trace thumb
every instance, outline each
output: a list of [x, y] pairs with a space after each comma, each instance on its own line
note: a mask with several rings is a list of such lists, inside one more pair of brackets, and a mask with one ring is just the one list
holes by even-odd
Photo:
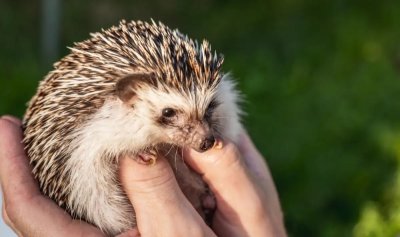
[[137, 213], [142, 207], [144, 208], [150, 205], [153, 206], [160, 202], [161, 197], [163, 199], [179, 198], [180, 189], [175, 179], [174, 174], [166, 159], [162, 157], [157, 158], [156, 162], [150, 166], [137, 161], [133, 158], [127, 156], [120, 159], [120, 180], [125, 191], [130, 201], [133, 205]]
[[228, 181], [237, 180], [239, 177], [236, 175], [241, 174], [246, 172], [246, 168], [244, 162], [238, 149], [232, 142], [227, 141], [217, 140], [216, 145], [212, 149], [207, 151], [203, 153], [199, 153], [191, 149], [184, 149], [184, 160], [188, 163], [190, 167], [203, 176], [203, 178], [211, 187], [216, 186], [215, 189], [219, 189], [218, 186], [223, 185]]
[[[237, 147], [231, 142], [225, 142], [219, 141], [214, 148], [203, 153], [199, 153], [193, 150], [185, 150], [184, 155], [185, 161], [195, 170], [202, 175], [203, 179], [209, 186], [215, 196], [217, 204], [217, 214], [222, 214], [225, 220], [235, 219], [234, 223], [237, 225], [247, 218], [248, 210], [260, 209], [262, 201], [256, 188], [250, 173], [245, 164]], [[251, 204], [243, 200], [245, 199], [252, 200]]]
[[[207, 229], [201, 218], [181, 191], [176, 180], [173, 172], [167, 161], [164, 157], [158, 157], [157, 161], [152, 165], [145, 165], [129, 157], [123, 157], [120, 161], [120, 180], [125, 191], [135, 211], [136, 216], [137, 226], [142, 236], [159, 236], [161, 232], [165, 236], [193, 236], [191, 235], [183, 234], [183, 232], [192, 230], [195, 228]], [[177, 226], [176, 223], [183, 224]]]

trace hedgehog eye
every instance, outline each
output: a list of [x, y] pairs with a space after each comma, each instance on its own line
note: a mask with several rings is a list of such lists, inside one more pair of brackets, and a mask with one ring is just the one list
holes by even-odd
[[176, 115], [176, 111], [174, 109], [170, 108], [164, 108], [162, 111], [162, 116], [168, 118], [170, 118]]

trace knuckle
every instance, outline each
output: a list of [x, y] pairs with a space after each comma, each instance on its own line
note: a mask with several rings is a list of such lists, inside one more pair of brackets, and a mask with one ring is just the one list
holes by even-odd
[[4, 219], [10, 221], [14, 219], [16, 215], [16, 208], [14, 202], [8, 201], [4, 203], [3, 213], [2, 214]]
[[3, 215], [3, 220], [4, 220], [6, 224], [10, 226], [13, 221], [14, 219], [15, 221], [16, 215], [14, 209], [9, 206], [11, 205], [5, 205], [4, 209], [3, 207], [2, 217]]
[[8, 198], [7, 200], [3, 200], [4, 202], [4, 210], [3, 214], [6, 214], [10, 222], [14, 222], [20, 218], [21, 210], [21, 202], [23, 201], [18, 195], [12, 198]]
[[11, 224], [7, 214], [6, 211], [5, 207], [4, 206], [3, 204], [2, 211], [2, 217], [4, 221], [7, 225], [10, 225]]

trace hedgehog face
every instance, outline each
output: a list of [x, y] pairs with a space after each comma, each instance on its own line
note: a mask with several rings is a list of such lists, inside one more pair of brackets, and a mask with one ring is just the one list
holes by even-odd
[[217, 130], [216, 123], [212, 117], [217, 104], [213, 99], [205, 109], [188, 110], [182, 109], [182, 107], [171, 105], [171, 107], [166, 107], [161, 110], [158, 116], [155, 120], [158, 127], [163, 130], [169, 140], [178, 145], [190, 146], [191, 147], [199, 152], [203, 152], [211, 148], [215, 142], [215, 135]]
[[183, 147], [188, 146], [200, 152], [210, 149], [215, 144], [215, 137], [218, 132], [218, 118], [214, 116], [217, 109], [220, 104], [215, 97], [215, 88], [198, 88], [190, 90], [184, 90], [168, 87], [168, 89], [158, 87], [152, 82], [151, 75], [145, 74], [131, 74], [119, 80], [116, 86], [119, 99], [125, 103], [126, 108], [132, 110], [134, 118], [139, 118], [146, 121], [147, 127], [153, 135], [155, 144], [162, 143], [172, 144]]

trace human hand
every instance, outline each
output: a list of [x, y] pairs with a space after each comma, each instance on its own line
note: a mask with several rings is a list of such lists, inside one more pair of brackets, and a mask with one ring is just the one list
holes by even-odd
[[286, 236], [278, 195], [266, 163], [247, 135], [242, 134], [238, 147], [229, 142], [204, 153], [198, 153], [192, 150], [184, 150], [184, 160], [202, 176], [215, 195], [217, 204], [217, 209], [213, 219], [212, 231], [203, 221], [180, 190], [170, 166], [164, 157], [159, 157], [155, 165], [147, 166], [139, 163], [128, 157], [121, 158], [120, 169], [120, 178], [123, 186], [136, 212], [137, 223], [141, 236], [217, 236], [272, 236], [277, 237]]
[[[228, 143], [221, 149], [214, 150], [201, 154], [191, 151], [186, 151], [187, 162], [202, 175], [216, 195], [218, 208], [214, 218], [213, 229], [219, 236], [285, 236], [285, 234], [278, 197], [266, 165], [248, 138], [244, 136], [239, 149], [246, 159], [246, 164], [240, 160], [238, 151], [232, 144]], [[42, 236], [104, 236], [98, 229], [86, 223], [74, 220], [53, 202], [41, 194], [37, 184], [31, 175], [29, 164], [21, 143], [22, 137], [19, 120], [9, 116], [0, 118], [0, 181], [3, 193], [3, 217], [5, 221], [19, 236], [31, 237]], [[154, 166], [143, 166], [128, 158], [122, 160], [121, 179], [136, 210], [139, 228], [143, 236], [156, 236], [160, 234], [167, 236], [216, 236], [204, 223], [200, 217], [183, 195], [178, 186], [171, 169], [165, 160], [159, 159]], [[122, 236], [139, 236], [138, 229], [119, 235]], [[216, 189], [222, 185], [224, 189]], [[251, 175], [250, 171], [254, 172], [255, 176]], [[246, 196], [240, 197], [244, 192]]]
[[277, 192], [267, 164], [250, 139], [247, 134], [243, 133], [240, 137], [237, 148], [233, 143], [228, 142], [219, 149], [214, 149], [204, 153], [198, 153], [192, 150], [187, 150], [185, 158], [186, 162], [199, 173], [202, 174], [203, 178], [213, 192], [215, 196], [217, 204], [217, 209], [213, 219], [212, 228], [218, 236], [267, 236], [282, 237], [286, 236], [283, 217]]
[[[77, 220], [73, 220], [67, 213], [48, 198], [42, 195], [37, 184], [31, 174], [31, 170], [21, 142], [22, 140], [21, 121], [15, 118], [8, 116], [0, 117], [0, 182], [2, 190], [3, 200], [2, 215], [4, 220], [14, 231], [19, 237], [52, 237], [81, 236], [102, 237], [106, 236], [100, 230], [93, 226], [84, 222]], [[138, 230], [132, 230], [119, 236], [119, 237], [138, 236]]]

